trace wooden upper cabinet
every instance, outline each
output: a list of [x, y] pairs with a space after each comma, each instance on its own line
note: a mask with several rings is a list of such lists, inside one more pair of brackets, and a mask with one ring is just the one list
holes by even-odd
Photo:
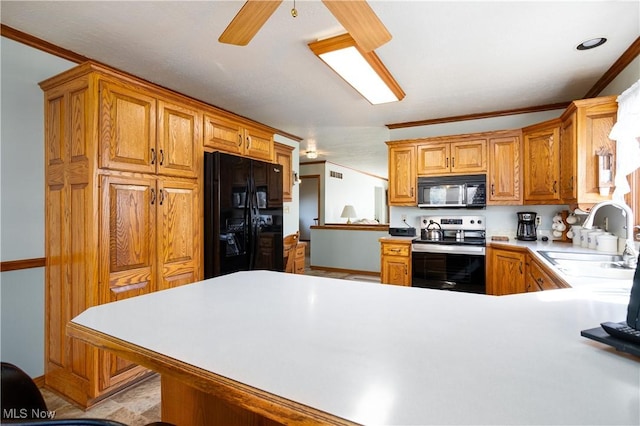
[[240, 123], [214, 116], [209, 114], [205, 114], [204, 119], [204, 146], [230, 153], [239, 155], [243, 155], [243, 128]]
[[292, 200], [293, 177], [292, 160], [292, 152], [294, 148], [290, 146], [277, 143], [274, 143], [274, 149], [275, 163], [282, 165], [282, 201], [287, 202], [291, 202]]
[[158, 122], [156, 156], [157, 172], [164, 175], [187, 177], [198, 177], [200, 169], [199, 156], [201, 152], [202, 130], [202, 113], [195, 109], [160, 99], [158, 103]]
[[196, 110], [176, 103], [160, 99], [136, 87], [102, 79], [99, 84], [101, 101], [100, 122], [101, 135], [100, 140], [100, 167], [109, 169], [145, 173], [156, 173], [175, 176], [190, 177], [198, 177], [199, 169], [198, 155], [201, 144], [202, 114]]
[[577, 188], [576, 133], [575, 124], [576, 114], [570, 114], [562, 120], [560, 131], [560, 196], [562, 203], [569, 204], [577, 202]]
[[245, 147], [244, 152], [247, 156], [258, 159], [261, 159], [269, 162], [273, 160], [273, 133], [263, 130], [255, 128], [244, 128], [244, 141]]
[[522, 151], [521, 134], [518, 132], [511, 134], [506, 134], [489, 138], [488, 145], [487, 200], [487, 204], [492, 205], [517, 205], [522, 203]]
[[451, 143], [451, 173], [472, 173], [485, 172], [487, 169], [487, 140], [483, 138], [482, 139], [461, 141]]
[[[576, 165], [571, 164], [571, 168], [575, 167], [575, 175], [564, 175], [568, 183], [572, 176], [575, 183], [575, 202], [586, 209], [599, 202], [611, 199], [612, 189], [608, 196], [601, 196], [599, 191], [598, 160], [597, 151], [602, 148], [608, 149], [612, 154], [612, 164], [616, 164], [616, 146], [615, 141], [609, 139], [610, 132], [616, 121], [617, 113], [617, 104], [615, 96], [603, 97], [574, 101], [567, 109], [561, 118], [563, 122], [563, 140], [574, 141], [575, 157], [566, 158], [567, 165], [574, 160]], [[612, 181], [616, 177], [612, 174]]]
[[156, 173], [155, 159], [157, 155], [156, 148], [156, 100], [153, 96], [135, 88], [109, 81], [101, 80], [99, 84], [100, 96], [100, 167], [118, 170], [148, 173]]
[[266, 161], [272, 161], [274, 156], [274, 150], [273, 133], [259, 128], [245, 125], [241, 122], [215, 116], [211, 114], [205, 114], [204, 119], [204, 146], [229, 153]]
[[555, 119], [532, 126], [523, 129], [524, 159], [524, 204], [557, 204], [560, 200], [560, 191], [559, 187], [560, 175], [560, 119]]
[[417, 186], [416, 167], [416, 147], [412, 144], [389, 145], [389, 205], [396, 205], [417, 206]]
[[417, 171], [418, 175], [429, 175], [450, 174], [450, 159], [451, 155], [449, 143], [428, 143], [426, 144], [418, 144], [417, 147], [418, 167]]
[[486, 152], [487, 142], [483, 137], [479, 139], [453, 141], [425, 141], [417, 145], [418, 166], [417, 175], [429, 176], [445, 174], [479, 173], [487, 170]]

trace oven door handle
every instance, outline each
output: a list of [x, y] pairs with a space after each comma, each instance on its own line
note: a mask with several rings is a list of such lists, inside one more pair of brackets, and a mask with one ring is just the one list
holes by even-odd
[[485, 255], [485, 246], [476, 246], [450, 245], [444, 245], [424, 243], [414, 243], [411, 250], [415, 252], [438, 253], [464, 254], [477, 255]]

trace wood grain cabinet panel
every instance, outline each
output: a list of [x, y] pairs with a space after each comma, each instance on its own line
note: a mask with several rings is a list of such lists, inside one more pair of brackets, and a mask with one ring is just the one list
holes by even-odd
[[[562, 186], [568, 188], [566, 192], [567, 196], [565, 203], [576, 203], [587, 211], [593, 204], [610, 199], [612, 191], [606, 196], [600, 195], [599, 184], [597, 151], [602, 148], [607, 149], [612, 153], [612, 164], [616, 164], [616, 143], [608, 137], [617, 117], [617, 104], [615, 96], [604, 97], [574, 101], [561, 116], [562, 124], [562, 138], [567, 153], [563, 161], [563, 169], [565, 173]], [[612, 173], [612, 180], [616, 178]]]
[[257, 128], [235, 120], [220, 117], [210, 114], [204, 114], [204, 146], [228, 153], [249, 157], [270, 162], [273, 161], [274, 151], [273, 133], [269, 131]]
[[487, 200], [487, 204], [491, 205], [517, 205], [522, 203], [522, 192], [521, 188], [522, 184], [522, 148], [520, 131], [512, 134], [506, 134], [488, 138], [488, 144]]
[[469, 139], [438, 142], [434, 141], [426, 141], [417, 145], [417, 149], [418, 165], [417, 174], [423, 176], [430, 176], [446, 174], [450, 174], [477, 173], [486, 172], [487, 168], [486, 152], [487, 142], [483, 137], [479, 139]]
[[157, 158], [157, 173], [170, 176], [197, 177], [200, 172], [200, 162], [198, 161], [202, 139], [202, 113], [195, 109], [163, 100], [158, 100]]
[[101, 101], [100, 120], [101, 133], [100, 138], [101, 153], [100, 160], [100, 167], [126, 171], [135, 171], [151, 173], [155, 172], [156, 146], [156, 99], [152, 95], [130, 87], [110, 81], [99, 81]]
[[293, 176], [292, 155], [293, 147], [286, 145], [275, 143], [274, 146], [275, 163], [282, 165], [282, 201], [287, 202], [291, 202], [293, 198]]
[[157, 230], [159, 250], [157, 254], [158, 270], [158, 289], [163, 290], [198, 281], [200, 276], [199, 269], [201, 251], [199, 242], [200, 230], [200, 221], [199, 217], [200, 207], [198, 184], [194, 180], [162, 178], [158, 182], [159, 199], [157, 203]]
[[416, 146], [412, 144], [405, 145], [401, 144], [399, 145], [393, 145], [389, 146], [389, 205], [395, 205], [400, 206], [402, 205], [413, 206], [417, 205], [417, 197], [416, 156]]
[[411, 286], [412, 279], [411, 256], [411, 240], [401, 241], [397, 240], [393, 241], [380, 240], [381, 246], [381, 283], [386, 284], [400, 285], [407, 286]]
[[525, 204], [558, 204], [560, 200], [560, 120], [556, 119], [523, 129], [524, 149], [524, 198]]
[[498, 296], [519, 293], [523, 293], [526, 291], [525, 278], [525, 270], [526, 252], [519, 250], [488, 248], [488, 256], [489, 266], [487, 269], [487, 294]]

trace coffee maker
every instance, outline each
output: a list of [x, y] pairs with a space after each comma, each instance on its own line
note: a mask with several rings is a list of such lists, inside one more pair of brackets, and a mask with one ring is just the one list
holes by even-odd
[[537, 241], [536, 228], [536, 212], [517, 212], [518, 220], [517, 234], [516, 239], [524, 241]]

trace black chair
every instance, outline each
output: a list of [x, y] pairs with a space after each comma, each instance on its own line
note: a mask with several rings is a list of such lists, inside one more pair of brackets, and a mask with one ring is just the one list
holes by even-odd
[[[2, 423], [19, 424], [25, 426], [31, 425], [36, 426], [52, 426], [56, 425], [77, 426], [128, 426], [123, 423], [104, 419], [48, 419], [40, 420], [48, 408], [40, 391], [29, 375], [11, 363], [1, 362], [1, 400], [0, 405], [2, 409]], [[146, 426], [174, 426], [169, 423], [155, 422]]]

